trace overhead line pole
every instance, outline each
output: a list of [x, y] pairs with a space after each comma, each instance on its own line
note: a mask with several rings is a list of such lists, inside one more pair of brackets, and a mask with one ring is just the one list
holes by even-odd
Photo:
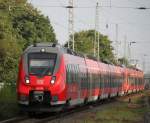
[[143, 70], [145, 74], [145, 65], [146, 67], [145, 63], [146, 65], [145, 59], [146, 61], [145, 57], [148, 55], [144, 54], [143, 59]]
[[[96, 5], [96, 9], [95, 18], [95, 34], [94, 47], [94, 56], [96, 56], [96, 48], [97, 50], [97, 57], [99, 61], [99, 50], [100, 52], [99, 43], [99, 6], [97, 1]], [[97, 44], [97, 48], [96, 46]]]
[[70, 40], [72, 43], [72, 48], [74, 52], [74, 5], [73, 7], [74, 3], [73, 5], [73, 0], [69, 0], [69, 4], [66, 8], [70, 9], [68, 10], [69, 12], [68, 27], [68, 48], [70, 48]]
[[98, 51], [97, 56], [98, 54], [98, 61], [100, 56], [99, 57], [100, 52], [99, 54], [100, 50], [99, 44], [100, 46], [99, 37], [100, 39], [99, 34], [99, 7], [98, 6], [99, 6], [97, 2], [97, 28], [98, 38], [97, 37], [98, 43]]
[[118, 36], [118, 24], [114, 25], [116, 26], [116, 54], [118, 58], [118, 50], [119, 46], [117, 45], [119, 45]]
[[125, 34], [124, 39], [124, 62], [123, 60], [124, 64], [125, 65], [126, 65], [125, 60], [127, 58], [126, 54], [127, 42], [127, 36]]

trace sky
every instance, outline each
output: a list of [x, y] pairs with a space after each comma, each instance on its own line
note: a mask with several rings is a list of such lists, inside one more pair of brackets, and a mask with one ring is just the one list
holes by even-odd
[[[100, 7], [99, 8], [99, 31], [103, 34], [108, 36], [111, 41], [113, 41], [112, 45], [113, 45], [115, 49], [115, 53], [118, 57], [122, 57], [125, 55], [132, 59], [133, 63], [138, 62], [138, 66], [143, 69], [143, 64], [145, 61], [145, 71], [150, 72], [150, 53], [149, 55], [150, 49], [150, 9], [143, 10], [137, 9], [134, 8], [141, 7], [145, 7], [150, 8], [150, 0], [74, 0], [74, 6], [79, 7], [85, 7], [83, 8], [74, 8], [74, 28], [75, 32], [77, 32], [83, 30], [94, 29], [95, 27], [95, 10], [96, 2], [98, 2]], [[58, 40], [60, 44], [63, 44], [67, 41], [68, 37], [68, 9], [60, 6], [67, 6], [68, 4], [68, 0], [28, 0], [32, 5], [40, 10], [42, 14], [49, 17], [51, 23], [55, 31]], [[118, 30], [118, 36], [116, 36], [116, 30]], [[108, 28], [106, 28], [106, 25], [108, 25]], [[118, 29], [117, 27], [116, 25], [118, 25]], [[125, 45], [126, 43], [126, 47], [125, 49]]]

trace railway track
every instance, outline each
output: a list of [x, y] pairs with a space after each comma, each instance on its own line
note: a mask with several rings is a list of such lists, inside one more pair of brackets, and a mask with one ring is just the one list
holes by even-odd
[[27, 116], [19, 117], [20, 116], [9, 119], [1, 121], [0, 122], [1, 123], [16, 123], [20, 121], [22, 121], [28, 119], [28, 117]]
[[57, 120], [58, 120], [65, 117], [73, 115], [80, 112], [81, 114], [81, 112], [83, 113], [89, 110], [91, 110], [91, 108], [97, 107], [103, 104], [106, 105], [109, 103], [113, 102], [114, 100], [107, 101], [105, 100], [106, 101], [95, 103], [90, 103], [84, 106], [79, 106], [75, 108], [72, 108], [67, 111], [63, 111], [58, 113], [48, 113], [48, 115], [41, 114], [41, 115], [39, 114], [34, 117], [31, 118], [27, 116], [19, 117], [12, 118], [7, 120], [1, 121], [0, 122], [1, 123], [46, 123], [50, 121]]
[[111, 101], [97, 102], [99, 103], [88, 104], [84, 106], [80, 106], [79, 108], [79, 105], [76, 109], [74, 108], [70, 109], [69, 111], [65, 111], [60, 113], [57, 113], [56, 115], [42, 119], [39, 120], [33, 123], [48, 123], [50, 121], [57, 120], [61, 120], [63, 118], [67, 117], [71, 117], [71, 116], [76, 114], [77, 113], [81, 113], [88, 112], [86, 111], [93, 109], [91, 108], [97, 107], [103, 104], [105, 103], [103, 102], [107, 102], [104, 104], [107, 105], [107, 104], [112, 102], [115, 100], [109, 100]]
[[[127, 98], [125, 99], [128, 99], [130, 97], [137, 96], [138, 94], [131, 94], [132, 95], [127, 95], [123, 97], [119, 97], [105, 100], [98, 102], [94, 103], [90, 103], [84, 106], [79, 106], [75, 108], [72, 108], [66, 111], [64, 111], [57, 113], [49, 113], [46, 115], [42, 115], [44, 114], [38, 116], [38, 115], [32, 118], [25, 116], [21, 117], [17, 117], [10, 119], [2, 121], [0, 123], [47, 123], [51, 121], [57, 120], [61, 120], [63, 118], [67, 117], [71, 117], [71, 116], [76, 114], [77, 113], [82, 113], [86, 112], [90, 110], [91, 112], [95, 107], [95, 110], [98, 106], [99, 107], [98, 110], [101, 110], [103, 106], [104, 107], [107, 107], [107, 105], [115, 102], [117, 103], [119, 98], [119, 100]], [[140, 94], [139, 92], [139, 96]]]

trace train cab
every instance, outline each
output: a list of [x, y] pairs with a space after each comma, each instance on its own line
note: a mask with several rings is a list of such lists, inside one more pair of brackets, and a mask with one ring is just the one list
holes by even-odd
[[33, 106], [38, 105], [54, 106], [60, 104], [65, 104], [65, 100], [66, 96], [64, 93], [66, 88], [64, 82], [65, 84], [65, 70], [63, 57], [62, 53], [59, 48], [56, 47], [56, 46], [44, 44], [36, 44], [35, 46], [31, 46], [26, 49], [22, 55], [20, 62], [19, 68], [19, 72], [17, 85], [18, 103], [23, 106]]

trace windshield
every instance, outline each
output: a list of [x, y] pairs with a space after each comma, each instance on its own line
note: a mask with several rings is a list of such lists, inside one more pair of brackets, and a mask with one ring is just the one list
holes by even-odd
[[52, 75], [55, 65], [56, 59], [56, 54], [44, 53], [31, 53], [33, 54], [29, 54], [29, 74], [42, 76], [45, 75]]

